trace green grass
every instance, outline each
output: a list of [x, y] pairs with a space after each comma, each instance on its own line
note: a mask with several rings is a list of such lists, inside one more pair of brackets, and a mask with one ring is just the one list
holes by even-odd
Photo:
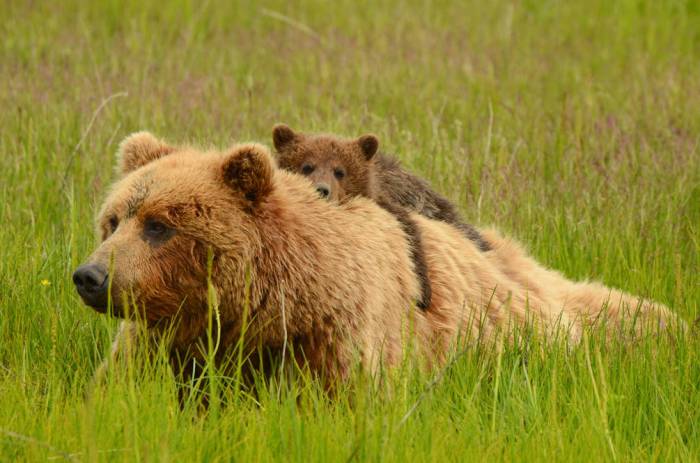
[[700, 454], [700, 341], [693, 335], [674, 343], [658, 338], [633, 346], [603, 346], [594, 339], [569, 352], [561, 346], [543, 348], [469, 349], [443, 370], [427, 376], [403, 367], [394, 372], [389, 392], [375, 391], [360, 374], [331, 402], [315, 383], [301, 380], [261, 388], [257, 401], [229, 389], [225, 406], [200, 415], [193, 406], [179, 409], [175, 383], [162, 368], [148, 368], [144, 376], [121, 369], [91, 401], [83, 398], [92, 373], [108, 349], [116, 324], [82, 306], [69, 277], [96, 244], [91, 218], [111, 181], [116, 144], [129, 132], [145, 128], [173, 141], [220, 145], [251, 139], [270, 143], [270, 127], [281, 120], [296, 128], [352, 134], [376, 132], [385, 148], [455, 201], [471, 222], [494, 225], [523, 241], [538, 259], [574, 278], [590, 278], [665, 302], [690, 322], [699, 315], [700, 283], [700, 5], [695, 1], [620, 0], [487, 2], [306, 2], [297, 6], [275, 0], [253, 7], [217, 2], [29, 2], [0, 0], [0, 245], [0, 460], [322, 461], [617, 460], [695, 460]]

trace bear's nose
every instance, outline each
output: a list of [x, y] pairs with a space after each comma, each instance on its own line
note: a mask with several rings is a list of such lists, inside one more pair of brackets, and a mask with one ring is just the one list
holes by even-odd
[[101, 306], [106, 299], [106, 295], [108, 288], [108, 272], [104, 267], [98, 264], [84, 264], [77, 268], [72, 277], [74, 283], [79, 294], [87, 304], [94, 307]]
[[317, 193], [318, 192], [322, 198], [325, 198], [329, 197], [330, 193], [330, 189], [327, 185], [323, 184], [320, 184], [316, 186]]

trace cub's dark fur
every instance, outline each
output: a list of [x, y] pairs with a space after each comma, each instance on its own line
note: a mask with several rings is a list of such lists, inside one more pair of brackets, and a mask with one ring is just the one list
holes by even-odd
[[475, 228], [461, 220], [455, 207], [446, 199], [433, 190], [428, 183], [403, 169], [395, 159], [378, 153], [379, 140], [373, 135], [364, 135], [356, 139], [345, 139], [330, 135], [307, 134], [295, 132], [286, 125], [280, 124], [273, 128], [273, 140], [278, 156], [278, 163], [281, 168], [304, 175], [313, 181], [320, 195], [330, 200], [342, 201], [355, 196], [363, 196], [373, 199], [383, 208], [395, 216], [402, 226], [411, 247], [416, 275], [420, 281], [422, 294], [418, 306], [423, 309], [430, 307], [431, 291], [419, 229], [410, 217], [410, 212], [416, 212], [426, 217], [449, 223], [458, 228], [483, 251], [489, 250], [490, 246]]

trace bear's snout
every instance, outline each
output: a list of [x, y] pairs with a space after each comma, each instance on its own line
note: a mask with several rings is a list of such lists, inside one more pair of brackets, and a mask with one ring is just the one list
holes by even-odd
[[79, 294], [85, 303], [90, 306], [101, 312], [105, 311], [107, 307], [109, 282], [108, 272], [101, 264], [84, 264], [77, 268], [72, 277], [74, 283]]
[[327, 184], [323, 183], [320, 183], [316, 185], [316, 189], [320, 196], [325, 199], [329, 197], [330, 193], [330, 188]]

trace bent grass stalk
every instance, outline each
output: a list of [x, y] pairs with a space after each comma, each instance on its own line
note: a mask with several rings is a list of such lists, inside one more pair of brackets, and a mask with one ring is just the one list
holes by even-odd
[[[221, 323], [219, 309], [219, 302], [216, 290], [212, 282], [213, 261], [214, 255], [213, 251], [210, 247], [207, 254], [207, 306], [208, 310], [207, 341], [207, 348], [204, 373], [203, 371], [203, 376], [207, 376], [207, 383], [209, 387], [209, 411], [212, 415], [212, 419], [216, 419], [219, 412], [220, 405], [219, 388], [219, 376], [218, 353], [221, 337]], [[216, 338], [214, 341], [214, 329]]]

